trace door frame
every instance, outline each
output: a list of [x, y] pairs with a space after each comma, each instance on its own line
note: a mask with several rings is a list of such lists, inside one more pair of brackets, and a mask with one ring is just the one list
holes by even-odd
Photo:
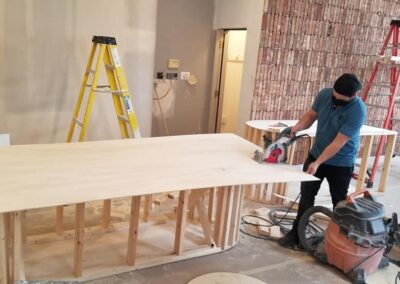
[[219, 101], [220, 91], [221, 75], [221, 71], [223, 56], [224, 39], [225, 29], [217, 29], [216, 32], [215, 45], [212, 78], [211, 90], [210, 107], [208, 129], [208, 133], [216, 133], [217, 129], [216, 130], [217, 118], [217, 113]]
[[212, 77], [211, 91], [209, 119], [208, 128], [208, 133], [219, 133], [221, 126], [223, 94], [223, 87], [221, 84], [224, 80], [225, 72], [223, 63], [225, 48], [226, 50], [225, 39], [225, 35], [228, 31], [243, 30], [247, 32], [247, 28], [229, 28], [225, 29], [217, 29], [216, 31], [215, 46], [213, 68]]

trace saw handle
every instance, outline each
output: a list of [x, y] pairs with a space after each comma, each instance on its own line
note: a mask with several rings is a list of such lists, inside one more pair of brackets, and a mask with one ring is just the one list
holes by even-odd
[[354, 198], [359, 195], [363, 194], [364, 197], [368, 197], [369, 199], [373, 199], [373, 198], [370, 193], [368, 189], [363, 189], [363, 190], [356, 192], [353, 193], [347, 196], [346, 200], [346, 204], [353, 204], [354, 202]]

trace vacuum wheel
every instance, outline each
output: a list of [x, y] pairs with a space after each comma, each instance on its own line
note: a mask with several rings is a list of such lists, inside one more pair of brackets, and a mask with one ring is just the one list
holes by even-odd
[[304, 249], [311, 254], [315, 254], [314, 253], [318, 246], [324, 239], [324, 234], [329, 222], [332, 217], [333, 212], [329, 208], [322, 206], [315, 206], [310, 208], [304, 213], [299, 222], [298, 229], [298, 234], [300, 242]]

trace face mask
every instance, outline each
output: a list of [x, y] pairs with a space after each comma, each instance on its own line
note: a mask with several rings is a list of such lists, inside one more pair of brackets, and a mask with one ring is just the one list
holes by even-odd
[[340, 100], [335, 97], [332, 94], [332, 102], [334, 106], [344, 106], [348, 105], [351, 101], [352, 100], [348, 101]]

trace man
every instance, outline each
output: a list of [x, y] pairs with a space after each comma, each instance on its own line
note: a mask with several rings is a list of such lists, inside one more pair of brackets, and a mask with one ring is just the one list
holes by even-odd
[[342, 74], [335, 82], [333, 88], [326, 88], [320, 91], [315, 100], [311, 109], [307, 111], [295, 126], [291, 127], [290, 131], [290, 135], [308, 128], [317, 120], [317, 130], [314, 144], [303, 167], [303, 171], [313, 175], [321, 180], [301, 183], [301, 196], [297, 216], [292, 229], [287, 235], [279, 240], [279, 244], [283, 246], [292, 246], [300, 244], [297, 231], [299, 221], [301, 217], [306, 210], [314, 205], [314, 201], [323, 180], [326, 178], [328, 182], [332, 201], [334, 208], [339, 201], [346, 199], [348, 189], [353, 173], [355, 159], [359, 145], [360, 130], [366, 119], [366, 108], [363, 102], [356, 94], [361, 88], [361, 83], [354, 74]]

